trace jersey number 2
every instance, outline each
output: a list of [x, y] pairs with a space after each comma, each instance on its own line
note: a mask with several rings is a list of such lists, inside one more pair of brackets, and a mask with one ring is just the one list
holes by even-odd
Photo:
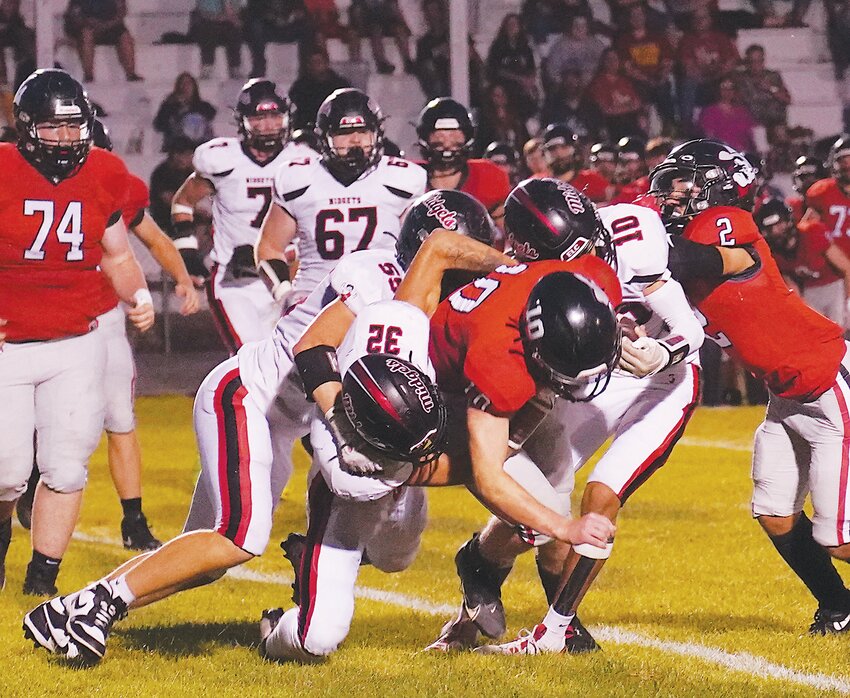
[[[83, 257], [82, 245], [84, 240], [84, 235], [81, 229], [82, 209], [81, 202], [71, 201], [63, 213], [56, 230], [56, 236], [59, 242], [70, 245], [65, 257], [67, 261], [81, 261]], [[47, 200], [24, 200], [24, 216], [34, 216], [41, 213], [41, 224], [31, 246], [24, 251], [24, 258], [28, 260], [43, 260], [45, 256], [44, 246], [52, 229], [55, 218], [55, 205], [53, 201]]]

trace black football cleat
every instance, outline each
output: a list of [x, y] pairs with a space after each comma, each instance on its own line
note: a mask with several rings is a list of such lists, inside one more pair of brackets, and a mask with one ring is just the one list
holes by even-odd
[[501, 599], [501, 586], [511, 569], [500, 569], [481, 556], [477, 544], [478, 533], [476, 534], [459, 549], [455, 557], [457, 573], [460, 579], [463, 597], [463, 603], [466, 613], [485, 636], [496, 639], [504, 635], [506, 628], [505, 612]]
[[266, 645], [267, 639], [279, 623], [284, 614], [282, 607], [263, 610], [260, 622], [260, 635], [261, 641], [258, 649], [260, 656], [265, 659], [269, 659], [267, 652]]
[[0, 592], [4, 589], [6, 580], [5, 567], [5, 560], [7, 552], [11, 542], [12, 529], [11, 528], [11, 517], [0, 525]]
[[162, 547], [161, 541], [154, 537], [150, 530], [146, 517], [142, 513], [128, 517], [124, 517], [121, 524], [122, 541], [125, 549], [141, 551], [152, 551]]
[[299, 604], [300, 594], [300, 576], [301, 562], [306, 546], [306, 536], [299, 533], [290, 533], [286, 539], [280, 543], [284, 556], [292, 565], [294, 574], [294, 578], [291, 586], [293, 591], [292, 600], [297, 606]]
[[36, 648], [42, 648], [52, 654], [57, 654], [73, 659], [79, 657], [79, 650], [68, 634], [67, 629], [68, 617], [66, 603], [70, 597], [56, 597], [44, 602], [30, 611], [24, 616], [23, 623], [24, 636], [33, 642]]
[[120, 598], [114, 596], [108, 582], [101, 581], [79, 592], [69, 610], [69, 617], [67, 628], [69, 635], [79, 648], [81, 658], [89, 664], [97, 663], [105, 654], [107, 638], [114, 622], [126, 616], [127, 612], [127, 604]]
[[830, 634], [837, 634], [847, 632], [850, 628], [850, 612], [846, 611], [837, 611], [821, 608], [815, 612], [813, 623], [809, 627], [809, 634], [824, 636]]
[[441, 652], [446, 653], [473, 649], [477, 645], [480, 632], [478, 627], [467, 615], [466, 608], [462, 605], [457, 617], [448, 621], [441, 630], [440, 636], [433, 642], [424, 648], [423, 652]]
[[56, 576], [56, 572], [49, 572], [45, 573], [42, 569], [35, 568], [31, 562], [27, 568], [26, 576], [23, 585], [23, 593], [29, 595], [51, 597], [56, 596], [57, 592], [57, 588], [55, 582]]
[[566, 651], [571, 654], [578, 654], [592, 652], [601, 650], [600, 646], [590, 634], [580, 621], [576, 615], [567, 628], [565, 636], [566, 640]]

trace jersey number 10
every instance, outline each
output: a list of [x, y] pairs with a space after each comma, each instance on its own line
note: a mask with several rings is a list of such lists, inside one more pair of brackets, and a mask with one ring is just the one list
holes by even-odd
[[[56, 236], [59, 242], [70, 245], [65, 257], [67, 261], [81, 261], [83, 257], [82, 247], [84, 239], [84, 235], [81, 229], [82, 209], [82, 202], [70, 201], [56, 228]], [[53, 227], [55, 216], [55, 205], [53, 201], [47, 200], [24, 200], [24, 216], [34, 216], [38, 214], [42, 216], [41, 224], [31, 246], [24, 251], [24, 258], [28, 260], [43, 260], [45, 256], [44, 246]]]

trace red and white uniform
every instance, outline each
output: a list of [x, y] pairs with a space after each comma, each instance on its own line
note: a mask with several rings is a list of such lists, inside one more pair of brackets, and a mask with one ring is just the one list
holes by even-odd
[[269, 338], [243, 345], [238, 353], [211, 371], [197, 393], [194, 409], [194, 424], [201, 457], [201, 471], [185, 530], [214, 529], [251, 554], [258, 555], [265, 549], [271, 531], [272, 515], [292, 471], [291, 453], [294, 442], [309, 432], [316, 407], [305, 398], [292, 357], [291, 348], [312, 320], [328, 303], [340, 296], [355, 315], [368, 303], [392, 296], [403, 274], [390, 250], [369, 250], [347, 255], [302, 303], [295, 306], [280, 320]]
[[813, 183], [806, 193], [806, 202], [809, 207], [815, 210], [826, 227], [832, 240], [838, 245], [845, 254], [850, 254], [850, 198], [843, 192], [835, 178], [826, 178]]
[[[427, 519], [427, 502], [424, 489], [402, 485], [414, 468], [408, 464], [387, 478], [353, 476], [344, 472], [339, 467], [335, 442], [324, 420], [316, 417], [311, 427], [311, 441], [314, 451], [309, 487], [307, 545], [302, 559], [299, 606], [288, 610], [265, 645], [272, 657], [307, 659], [332, 653], [347, 636], [354, 611], [354, 587], [364, 554], [372, 565], [385, 572], [396, 572], [407, 568], [415, 558]], [[404, 302], [385, 300], [367, 306], [360, 312], [337, 351], [343, 376], [353, 362], [371, 351], [374, 324], [389, 325], [400, 328], [398, 339], [399, 355], [433, 376], [428, 357], [429, 320], [421, 310]]]
[[226, 269], [236, 246], [255, 244], [265, 217], [272, 202], [274, 177], [283, 163], [291, 159], [315, 153], [304, 146], [288, 143], [276, 157], [262, 163], [255, 160], [239, 138], [216, 138], [201, 145], [195, 151], [193, 163], [196, 172], [212, 184], [215, 190], [212, 198], [213, 246], [211, 257], [214, 262], [207, 288], [208, 300], [221, 337], [232, 355], [243, 343], [261, 339], [269, 335], [280, 315], [280, 310], [260, 278], [234, 278]]
[[[568, 501], [574, 485], [574, 473], [586, 463], [610, 437], [613, 441], [594, 467], [587, 481], [604, 483], [624, 502], [644, 482], [666, 462], [673, 448], [681, 437], [698, 403], [700, 394], [699, 351], [704, 334], [678, 282], [672, 279], [667, 268], [668, 248], [666, 232], [658, 215], [647, 208], [628, 203], [599, 208], [600, 218], [612, 236], [617, 258], [617, 274], [623, 289], [623, 311], [628, 307], [652, 338], [677, 335], [687, 338], [691, 352], [685, 360], [649, 377], [640, 379], [620, 370], [615, 370], [606, 390], [588, 402], [560, 401], [526, 443], [525, 450], [545, 474], [556, 491]], [[659, 281], [665, 282], [655, 292], [645, 295], [643, 290]]]
[[850, 363], [841, 328], [815, 311], [787, 287], [751, 216], [737, 208], [717, 207], [696, 216], [682, 234], [694, 242], [719, 246], [751, 246], [758, 258], [756, 266], [730, 279], [692, 281], [684, 285], [689, 298], [705, 319], [707, 336], [739, 358], [752, 374], [764, 380], [770, 392], [766, 418], [756, 432], [753, 460], [754, 492], [752, 506], [754, 515], [788, 516], [801, 511], [806, 494], [810, 492], [814, 509], [813, 536], [821, 545], [834, 546], [850, 542], [850, 501], [848, 497], [848, 449], [850, 445]]
[[6, 319], [7, 343], [0, 352], [0, 419], [4, 426], [4, 444], [0, 452], [0, 500], [11, 501], [23, 492], [33, 463], [33, 433], [37, 431], [37, 463], [43, 479], [50, 488], [62, 492], [78, 491], [85, 486], [87, 461], [97, 444], [103, 425], [104, 407], [103, 386], [104, 340], [94, 329], [101, 311], [101, 241], [105, 230], [119, 220], [125, 194], [127, 170], [120, 158], [95, 148], [76, 174], [54, 185], [24, 159], [13, 144], [0, 144], [0, 169], [6, 173], [6, 182], [0, 194], [0, 318]]

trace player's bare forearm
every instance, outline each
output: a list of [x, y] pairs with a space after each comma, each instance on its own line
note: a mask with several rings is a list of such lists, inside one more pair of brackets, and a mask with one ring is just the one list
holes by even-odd
[[139, 224], [132, 228], [132, 232], [140, 239], [160, 266], [169, 274], [176, 283], [192, 285], [192, 282], [181, 256], [173, 241], [163, 232], [149, 214], [145, 213]]
[[103, 271], [109, 280], [119, 298], [129, 305], [135, 305], [137, 301], [136, 295], [139, 290], [147, 289], [147, 284], [142, 269], [132, 251], [128, 250], [120, 255], [110, 255], [104, 254], [101, 265]]
[[445, 272], [449, 270], [471, 271], [484, 275], [504, 264], [516, 264], [514, 260], [498, 250], [470, 238], [448, 230], [435, 230], [422, 244], [395, 295], [396, 300], [402, 300], [418, 307], [431, 316], [439, 303], [442, 278]]
[[194, 209], [198, 202], [214, 193], [214, 187], [210, 181], [200, 176], [197, 172], [193, 172], [183, 183], [174, 195], [172, 202], [171, 214], [173, 222], [192, 221]]
[[272, 204], [262, 226], [255, 248], [255, 260], [258, 264], [262, 261], [276, 259], [286, 262], [286, 248], [293, 240], [297, 233], [297, 223], [293, 217], [279, 205]]
[[507, 522], [524, 525], [554, 538], [564, 539], [565, 532], [570, 526], [570, 520], [538, 502], [520, 485], [504, 471], [504, 462], [508, 455], [509, 419], [495, 416], [474, 408], [466, 410], [469, 436], [469, 447], [472, 471], [472, 484], [468, 487], [490, 511]]

